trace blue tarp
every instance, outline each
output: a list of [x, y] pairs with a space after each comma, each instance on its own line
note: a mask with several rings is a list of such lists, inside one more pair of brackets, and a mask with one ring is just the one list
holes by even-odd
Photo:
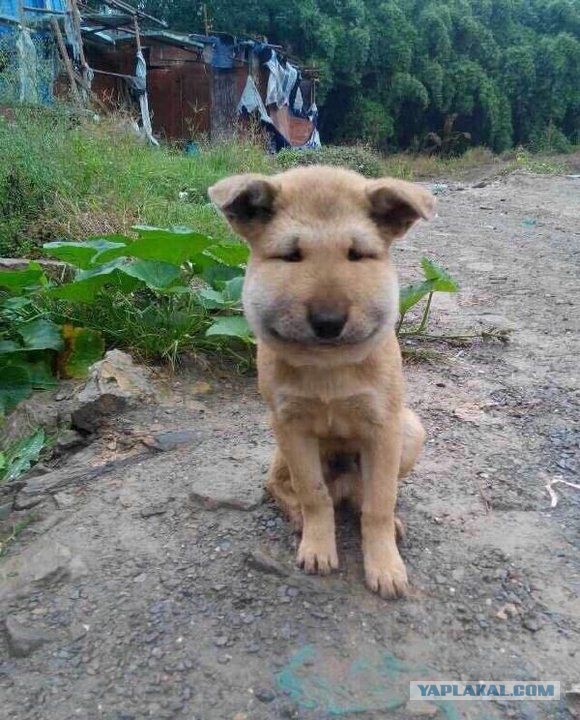
[[[0, 20], [3, 19], [16, 22], [20, 20], [18, 8], [18, 0], [0, 0]], [[63, 12], [67, 10], [66, 0], [26, 0], [26, 6]], [[28, 18], [41, 17], [40, 13], [37, 14], [27, 11], [26, 16]]]

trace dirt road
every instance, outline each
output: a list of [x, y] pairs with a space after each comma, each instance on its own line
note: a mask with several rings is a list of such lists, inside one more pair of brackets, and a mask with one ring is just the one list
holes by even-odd
[[[476, 188], [466, 181], [439, 186], [439, 219], [419, 228], [393, 251], [404, 282], [417, 278], [421, 254], [436, 258], [461, 282], [461, 293], [435, 298], [432, 333], [457, 333], [490, 326], [513, 330], [511, 342], [440, 348], [446, 360], [406, 364], [410, 403], [424, 419], [430, 439], [418, 467], [401, 489], [399, 512], [408, 529], [402, 551], [414, 591], [406, 601], [385, 602], [364, 590], [357, 521], [345, 514], [339, 520], [340, 573], [326, 579], [306, 577], [292, 567], [296, 539], [273, 505], [261, 503], [260, 490], [272, 441], [254, 380], [181, 373], [159, 405], [117, 419], [113, 431], [193, 430], [194, 443], [142, 459], [121, 470], [62, 492], [36, 509], [41, 519], [22, 534], [1, 563], [17, 572], [35, 560], [43, 566], [34, 586], [0, 601], [0, 618], [9, 620], [0, 649], [0, 717], [4, 720], [163, 720], [249, 720], [351, 718], [539, 719], [580, 717], [580, 701], [433, 703], [419, 707], [407, 706], [409, 679], [560, 679], [564, 690], [580, 680], [580, 492], [563, 484], [553, 486], [560, 500], [553, 510], [544, 485], [556, 477], [578, 483], [578, 332], [579, 326], [580, 180], [515, 174]], [[217, 500], [205, 503], [191, 491], [209, 484]], [[19, 639], [23, 625], [37, 640]], [[114, 456], [116, 444], [103, 448]]]

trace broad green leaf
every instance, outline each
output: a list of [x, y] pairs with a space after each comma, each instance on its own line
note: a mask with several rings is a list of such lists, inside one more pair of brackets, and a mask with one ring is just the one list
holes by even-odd
[[6, 458], [5, 453], [0, 451], [0, 480], [3, 476], [3, 472], [2, 472], [6, 466]]
[[206, 336], [229, 336], [239, 338], [245, 342], [249, 342], [253, 341], [251, 330], [246, 319], [242, 316], [223, 316], [216, 319], [206, 332]]
[[9, 297], [4, 299], [0, 304], [0, 308], [8, 311], [13, 313], [17, 313], [27, 307], [32, 306], [32, 300], [29, 298], [20, 296], [18, 297]]
[[208, 309], [238, 308], [241, 309], [241, 298], [244, 279], [241, 275], [223, 283], [223, 288], [219, 290], [211, 288], [203, 288], [197, 294], [201, 301], [201, 304]]
[[125, 257], [119, 257], [108, 262], [97, 265], [81, 271], [77, 275], [73, 283], [83, 281], [91, 278], [109, 275], [128, 264], [130, 261]]
[[23, 340], [24, 346], [27, 350], [42, 350], [46, 349], [61, 350], [64, 345], [61, 332], [60, 327], [49, 320], [41, 318], [17, 325], [16, 330]]
[[204, 307], [208, 309], [221, 309], [229, 307], [231, 305], [225, 297], [223, 292], [212, 288], [204, 288], [198, 291], [197, 296]]
[[120, 268], [120, 271], [130, 276], [142, 281], [151, 289], [162, 289], [167, 288], [177, 283], [181, 276], [180, 269], [176, 265], [154, 260], [135, 260]]
[[62, 374], [69, 378], [82, 378], [87, 375], [88, 369], [91, 365], [102, 358], [105, 350], [104, 340], [99, 332], [86, 328], [81, 328], [65, 325], [63, 329], [63, 334], [66, 340], [67, 348], [59, 364]]
[[114, 250], [106, 251], [99, 256], [99, 260], [103, 262], [113, 259], [122, 255], [145, 260], [155, 260], [179, 266], [185, 262], [193, 259], [214, 243], [213, 239], [203, 234], [195, 232], [187, 228], [176, 228], [172, 230], [166, 230], [159, 228], [151, 228], [143, 226], [137, 226], [132, 229], [138, 233], [139, 237], [131, 243], [123, 250]]
[[7, 289], [12, 295], [21, 295], [27, 289], [47, 285], [47, 280], [41, 267], [37, 262], [30, 262], [27, 268], [22, 270], [0, 270], [0, 288]]
[[43, 245], [43, 251], [47, 254], [69, 264], [81, 269], [86, 269], [90, 267], [92, 262], [103, 252], [114, 249], [122, 250], [129, 241], [128, 238], [125, 243], [119, 242], [114, 242], [104, 238], [78, 242], [66, 242], [58, 241], [47, 243]]
[[25, 472], [37, 461], [38, 457], [46, 442], [45, 434], [43, 430], [39, 429], [35, 433], [12, 446], [6, 452], [6, 465], [2, 474], [2, 481], [7, 482], [16, 479]]
[[0, 355], [9, 353], [20, 352], [23, 347], [11, 340], [2, 340], [0, 343]]
[[76, 302], [90, 303], [94, 301], [99, 291], [106, 285], [126, 293], [132, 292], [141, 284], [135, 276], [126, 272], [126, 267], [133, 262], [123, 257], [114, 260], [106, 264], [81, 271], [73, 281], [48, 290], [47, 295], [60, 299]]
[[24, 366], [24, 363], [29, 375], [30, 381], [34, 389], [49, 389], [55, 387], [58, 383], [54, 375], [53, 369], [54, 357], [50, 352], [42, 352], [38, 351], [29, 353], [21, 362]]
[[401, 288], [399, 298], [399, 311], [402, 316], [412, 307], [416, 304], [426, 295], [434, 289], [434, 281], [430, 280], [415, 283]]
[[224, 265], [217, 263], [209, 257], [205, 258], [211, 262], [202, 268], [200, 273], [203, 279], [210, 285], [215, 288], [227, 281], [244, 274], [241, 268]]
[[103, 275], [75, 281], [51, 288], [45, 293], [50, 297], [73, 302], [90, 303], [94, 301], [99, 290], [104, 286], [107, 281], [107, 277]]
[[13, 408], [20, 402], [28, 397], [32, 394], [33, 387], [28, 370], [24, 366], [16, 365], [0, 365], [0, 416]]
[[208, 247], [204, 252], [205, 255], [209, 256], [223, 264], [232, 267], [237, 267], [244, 266], [247, 262], [249, 258], [249, 249], [247, 245], [241, 243], [229, 242], [224, 242]]
[[244, 280], [244, 276], [239, 276], [225, 282], [223, 293], [226, 298], [231, 302], [238, 304], [241, 303]]
[[446, 270], [434, 261], [424, 256], [421, 260], [421, 264], [426, 280], [434, 282], [433, 289], [435, 291], [446, 292], [456, 292], [459, 290], [459, 286]]

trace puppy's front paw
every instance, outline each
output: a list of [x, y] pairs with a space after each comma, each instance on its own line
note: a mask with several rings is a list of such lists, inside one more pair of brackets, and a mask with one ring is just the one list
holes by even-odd
[[386, 599], [406, 596], [409, 589], [406, 568], [395, 546], [395, 550], [383, 548], [379, 549], [375, 548], [366, 551], [364, 561], [367, 587]]
[[302, 568], [308, 573], [317, 573], [321, 575], [327, 575], [334, 569], [338, 569], [339, 565], [335, 539], [333, 536], [327, 540], [316, 539], [318, 540], [309, 539], [303, 536], [298, 550], [296, 562], [298, 566]]

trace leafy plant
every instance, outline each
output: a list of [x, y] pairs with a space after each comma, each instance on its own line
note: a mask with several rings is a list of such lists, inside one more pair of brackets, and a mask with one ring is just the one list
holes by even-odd
[[215, 349], [235, 339], [246, 346], [253, 342], [249, 328], [242, 314], [241, 299], [244, 270], [249, 252], [246, 246], [238, 242], [219, 241], [185, 227], [161, 228], [135, 225], [133, 236], [115, 235], [90, 239], [86, 242], [53, 242], [43, 245], [45, 253], [76, 266], [77, 270], [73, 281], [46, 289], [45, 296], [61, 304], [59, 311], [62, 317], [73, 314], [85, 325], [100, 327], [106, 336], [116, 343], [132, 345], [146, 357], [161, 357], [174, 362], [179, 352], [189, 349]]
[[43, 430], [39, 428], [36, 432], [11, 446], [5, 451], [0, 453], [0, 484], [14, 480], [27, 471], [36, 462], [41, 451], [46, 443], [46, 438]]
[[[49, 317], [42, 303], [42, 298], [49, 288], [49, 282], [39, 263], [31, 262], [26, 269], [0, 272], [0, 418], [20, 402], [30, 396], [35, 389], [46, 389], [56, 386], [55, 369], [60, 365], [60, 374], [66, 377], [77, 377], [85, 373], [88, 366], [102, 355], [103, 347], [99, 343], [98, 334], [93, 331], [81, 333], [76, 329], [67, 339], [63, 335], [63, 328]], [[64, 357], [73, 358], [73, 362], [65, 361]]]
[[459, 287], [456, 281], [450, 276], [448, 272], [435, 262], [424, 256], [421, 261], [421, 265], [425, 279], [401, 288], [399, 300], [399, 311], [400, 315], [396, 333], [400, 332], [407, 312], [424, 298], [427, 297], [422, 317], [418, 326], [413, 331], [414, 335], [422, 333], [427, 329], [433, 294], [437, 292], [457, 292]]

